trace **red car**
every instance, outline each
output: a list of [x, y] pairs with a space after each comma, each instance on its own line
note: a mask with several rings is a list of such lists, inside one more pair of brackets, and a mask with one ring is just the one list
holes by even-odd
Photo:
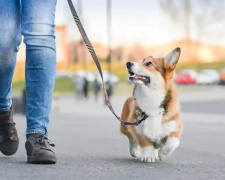
[[224, 68], [220, 70], [220, 83], [221, 85], [225, 85], [225, 68]]
[[189, 69], [183, 69], [185, 70], [181, 70], [178, 74], [176, 80], [177, 84], [194, 84], [196, 83], [197, 73], [195, 70]]

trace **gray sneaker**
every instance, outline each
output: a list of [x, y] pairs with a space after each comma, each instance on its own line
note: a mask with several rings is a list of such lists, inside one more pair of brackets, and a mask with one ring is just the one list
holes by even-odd
[[58, 161], [57, 160], [55, 153], [52, 151], [51, 146], [54, 147], [55, 145], [50, 142], [47, 137], [46, 138], [43, 134], [37, 133], [33, 134], [27, 135], [27, 140], [25, 144], [26, 149], [27, 153], [27, 161], [28, 163], [39, 164], [54, 164]]
[[13, 120], [13, 108], [11, 107], [9, 112], [4, 114], [1, 114], [0, 117], [0, 150], [4, 155], [9, 156], [15, 154], [18, 148], [19, 144], [19, 140], [16, 128], [15, 129], [15, 124]]

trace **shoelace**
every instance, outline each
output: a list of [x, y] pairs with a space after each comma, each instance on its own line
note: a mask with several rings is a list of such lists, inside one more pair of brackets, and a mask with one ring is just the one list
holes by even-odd
[[43, 135], [40, 135], [37, 139], [37, 143], [38, 143], [43, 146], [45, 147], [43, 148], [47, 148], [45, 142], [46, 140], [47, 142], [50, 146], [55, 147], [55, 144], [51, 142], [48, 138]]

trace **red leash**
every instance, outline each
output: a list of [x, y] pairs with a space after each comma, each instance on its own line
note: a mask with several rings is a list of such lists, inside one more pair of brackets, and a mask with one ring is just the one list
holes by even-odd
[[121, 119], [115, 112], [110, 102], [108, 95], [106, 91], [105, 85], [102, 72], [101, 66], [99, 62], [98, 58], [92, 45], [83, 27], [75, 9], [73, 4], [71, 0], [68, 0], [68, 1], [72, 15], [73, 15], [74, 19], [82, 37], [96, 65], [100, 74], [102, 80], [103, 86], [104, 95], [108, 106], [111, 111], [119, 121], [123, 123], [125, 125], [133, 125], [137, 126], [149, 116], [144, 113], [142, 119], [134, 122], [129, 122], [121, 120]]

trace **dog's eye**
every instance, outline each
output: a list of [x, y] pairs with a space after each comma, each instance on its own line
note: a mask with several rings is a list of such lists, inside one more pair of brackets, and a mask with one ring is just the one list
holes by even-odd
[[153, 65], [152, 64], [150, 61], [146, 63], [144, 64], [149, 67]]

